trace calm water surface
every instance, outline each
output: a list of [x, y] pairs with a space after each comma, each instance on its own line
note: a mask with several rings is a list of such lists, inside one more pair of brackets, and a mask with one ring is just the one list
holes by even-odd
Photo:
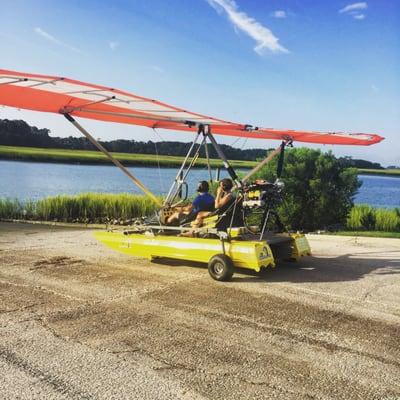
[[[59, 164], [30, 162], [0, 161], [0, 197], [36, 200], [48, 196], [63, 194], [75, 194], [85, 192], [98, 192], [119, 193], [123, 192], [142, 193], [118, 168], [112, 166]], [[140, 167], [127, 168], [155, 194], [166, 194], [179, 169], [174, 168]], [[193, 169], [187, 179], [190, 190], [196, 188], [198, 180], [208, 179], [208, 169]], [[226, 172], [221, 170], [221, 177], [226, 177]]]
[[[85, 192], [106, 192], [113, 193], [126, 192], [141, 193], [120, 170], [114, 167], [108, 166], [96, 166], [65, 164], [35, 163], [28, 162], [0, 161], [0, 197], [36, 200], [45, 197], [60, 194], [75, 194]], [[400, 178], [392, 177], [363, 175], [359, 177], [363, 184], [354, 202], [380, 207], [400, 207]], [[134, 167], [130, 169], [138, 179], [144, 182], [151, 191], [158, 194], [164, 194], [168, 191], [169, 187], [177, 172], [177, 168], [165, 168], [159, 169], [155, 167]], [[193, 191], [198, 181], [202, 179], [207, 179], [208, 173], [206, 169], [196, 169], [191, 172], [188, 182]], [[221, 177], [226, 175], [221, 171]]]

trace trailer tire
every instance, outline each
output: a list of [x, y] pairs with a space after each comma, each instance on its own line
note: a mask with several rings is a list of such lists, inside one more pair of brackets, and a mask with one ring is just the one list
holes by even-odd
[[208, 264], [208, 270], [210, 275], [214, 280], [221, 281], [229, 281], [232, 277], [234, 272], [234, 268], [233, 264], [232, 259], [224, 254], [217, 254], [211, 258]]

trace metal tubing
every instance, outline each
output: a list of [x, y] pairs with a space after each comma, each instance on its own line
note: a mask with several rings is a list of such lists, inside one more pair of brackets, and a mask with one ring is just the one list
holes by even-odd
[[206, 157], [208, 170], [209, 174], [210, 182], [212, 182], [213, 181], [211, 168], [210, 164], [210, 160], [209, 155], [207, 142], [205, 136], [204, 145], [205, 153]]
[[188, 174], [195, 163], [199, 157], [199, 156], [201, 145], [200, 145], [193, 156], [192, 160], [190, 162], [188, 167], [184, 173], [182, 179], [182, 181], [185, 181]]
[[[182, 184], [179, 188], [178, 192], [177, 190], [179, 198], [182, 198], [182, 193], [183, 195], [182, 188]], [[183, 180], [183, 173], [181, 173], [179, 179], [181, 183]]]
[[[199, 156], [200, 150], [202, 143], [198, 148], [192, 158], [186, 170], [183, 174], [178, 186], [176, 188], [174, 194], [170, 196], [172, 197], [171, 198], [170, 202], [171, 204], [177, 195], [179, 190], [182, 186], [186, 179], [190, 171], [197, 160]], [[178, 203], [172, 204], [172, 206], [175, 206], [181, 202], [180, 200]]]
[[217, 183], [220, 179], [220, 168], [218, 167], [216, 168], [215, 177], [215, 181], [217, 181]]
[[56, 82], [64, 80], [64, 78], [56, 78], [58, 79], [54, 79], [50, 81], [43, 81], [32, 85], [26, 86], [30, 88], [39, 86], [49, 84], [55, 84]]
[[[198, 126], [202, 123], [201, 120], [202, 118], [204, 121], [204, 118], [196, 117], [189, 119], [178, 118], [172, 117], [154, 117], [146, 116], [142, 114], [138, 114], [122, 112], [117, 112], [100, 110], [88, 109], [83, 109], [80, 111], [87, 113], [93, 113], [101, 115], [121, 116], [123, 117], [139, 119], [144, 120], [148, 120], [158, 122], [173, 122], [185, 124], [185, 125]], [[194, 121], [198, 119], [201, 121]]]
[[194, 147], [197, 142], [200, 135], [200, 132], [198, 131], [195, 138], [194, 139], [190, 148], [186, 155], [186, 156], [178, 172], [172, 185], [171, 186], [164, 202], [164, 206], [169, 205], [172, 201], [177, 191], [173, 192], [174, 188], [177, 184], [188, 160], [192, 152]]
[[262, 161], [255, 167], [245, 175], [246, 176], [242, 179], [242, 183], [244, 183], [253, 175], [257, 172], [273, 158], [276, 154], [280, 153], [282, 149], [282, 145], [278, 145], [280, 146], [273, 151]]
[[159, 199], [145, 186], [115, 158], [84, 128], [69, 114], [65, 112], [64, 117], [76, 127], [88, 140], [102, 152], [120, 169], [148, 196], [159, 206], [161, 207], [162, 205]]
[[263, 240], [262, 239], [264, 235], [268, 220], [269, 219], [270, 209], [268, 209], [266, 214], [264, 218], [262, 229], [260, 235], [259, 240]]
[[0, 82], [0, 85], [4, 85], [17, 83], [22, 82], [28, 81], [28, 79], [26, 78], [22, 78], [18, 79], [13, 80], [15, 81], [7, 82]]
[[220, 158], [222, 159], [224, 166], [231, 177], [232, 179], [235, 183], [237, 187], [241, 187], [242, 186], [242, 182], [239, 178], [227, 159], [225, 155], [219, 146], [211, 132], [209, 126], [207, 126], [207, 132], [203, 133], [210, 139], [210, 141], [217, 153]]
[[61, 111], [64, 115], [75, 111], [84, 111], [84, 108], [91, 105], [95, 105], [101, 103], [107, 102], [107, 101], [115, 99], [115, 96], [108, 96], [103, 99], [96, 101], [89, 102], [84, 104], [80, 106], [75, 107], [71, 106], [65, 106]]

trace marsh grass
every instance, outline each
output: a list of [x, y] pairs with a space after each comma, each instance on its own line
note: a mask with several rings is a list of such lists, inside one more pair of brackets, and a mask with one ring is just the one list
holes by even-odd
[[106, 222], [111, 219], [122, 220], [126, 221], [135, 218], [149, 215], [156, 210], [157, 206], [146, 197], [141, 195], [134, 195], [125, 193], [119, 194], [97, 193], [84, 193], [77, 195], [60, 195], [39, 200], [35, 202], [31, 201], [20, 201], [16, 199], [0, 199], [0, 218], [7, 219], [19, 219], [53, 221], [76, 222]]
[[[111, 221], [128, 221], [134, 218], [151, 215], [158, 207], [144, 195], [136, 195], [125, 193], [118, 194], [100, 193], [84, 193], [77, 195], [60, 195], [46, 198], [36, 201], [22, 201], [15, 199], [0, 199], [0, 218], [5, 219], [33, 220], [94, 223], [105, 223]], [[366, 205], [357, 205], [352, 208], [347, 220], [346, 228], [351, 231], [365, 231], [400, 232], [400, 208], [392, 209], [376, 208]], [[210, 191], [215, 191], [217, 185], [213, 184]]]
[[400, 239], [400, 232], [392, 232], [372, 231], [339, 231], [335, 232], [330, 232], [327, 234], [332, 234], [340, 236], [347, 236], [372, 237], [391, 238]]
[[358, 173], [362, 175], [376, 175], [400, 177], [400, 169], [357, 169]]
[[372, 231], [395, 232], [400, 232], [400, 209], [396, 208], [397, 209], [374, 208], [367, 205], [356, 205], [351, 210], [347, 220], [347, 228], [354, 231]]
[[381, 231], [393, 232], [400, 231], [400, 224], [399, 209], [375, 209], [375, 219], [376, 217], [375, 228], [376, 230]]

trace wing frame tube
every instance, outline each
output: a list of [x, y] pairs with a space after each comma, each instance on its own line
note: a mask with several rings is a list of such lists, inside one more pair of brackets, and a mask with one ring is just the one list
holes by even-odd
[[231, 177], [237, 187], [242, 187], [242, 182], [231, 165], [230, 165], [228, 160], [222, 150], [219, 146], [216, 140], [212, 134], [211, 129], [209, 125], [200, 125], [199, 127], [199, 131], [202, 131], [205, 137], [208, 137], [216, 152], [223, 162], [223, 164], [228, 173]]
[[[183, 183], [179, 183], [184, 180], [183, 176], [183, 172], [185, 167], [192, 152], [200, 136], [200, 132], [198, 131], [194, 139], [193, 140], [191, 145], [180, 168], [177, 173], [173, 183], [172, 184], [166, 197], [163, 206], [166, 207], [171, 206], [172, 203], [180, 189]], [[182, 180], [181, 178], [182, 175]]]
[[253, 175], [257, 172], [265, 165], [269, 162], [278, 154], [282, 151], [283, 146], [282, 144], [286, 142], [283, 142], [274, 150], [262, 161], [257, 165], [243, 177], [242, 182], [244, 183], [248, 181], [252, 175]]
[[64, 116], [68, 121], [78, 129], [81, 133], [109, 159], [133, 182], [158, 206], [161, 207], [162, 205], [159, 199], [143, 184], [125, 167], [115, 158], [82, 126], [69, 114], [65, 112]]

